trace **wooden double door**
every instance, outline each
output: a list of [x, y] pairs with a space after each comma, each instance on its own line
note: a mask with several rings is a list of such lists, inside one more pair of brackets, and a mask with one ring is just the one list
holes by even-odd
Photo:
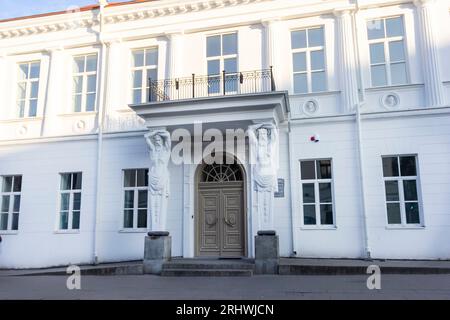
[[199, 183], [198, 194], [197, 245], [197, 256], [226, 257], [240, 257], [245, 256], [245, 226], [244, 203], [244, 196], [243, 181], [237, 182], [217, 182]]

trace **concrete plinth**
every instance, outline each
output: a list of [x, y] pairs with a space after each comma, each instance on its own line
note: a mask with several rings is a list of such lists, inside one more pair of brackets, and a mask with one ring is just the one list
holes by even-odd
[[258, 235], [255, 238], [255, 274], [278, 274], [279, 256], [279, 237], [277, 236], [275, 231], [258, 231]]
[[169, 236], [169, 232], [162, 232], [158, 231], [156, 232], [149, 232], [145, 239], [144, 255], [143, 268], [144, 273], [149, 274], [161, 274], [162, 266], [163, 264], [171, 259], [171, 237]]

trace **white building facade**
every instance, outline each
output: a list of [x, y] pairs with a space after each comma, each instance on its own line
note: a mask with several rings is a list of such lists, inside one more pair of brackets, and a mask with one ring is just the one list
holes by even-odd
[[[179, 130], [190, 134], [193, 149], [200, 150], [201, 156], [180, 164], [170, 161], [166, 227], [172, 237], [172, 255], [178, 257], [254, 256], [254, 237], [259, 230], [274, 228], [279, 237], [281, 257], [413, 259], [450, 259], [450, 63], [450, 0], [301, 0], [167, 0], [101, 4], [67, 12], [0, 21], [0, 268], [26, 268], [136, 260], [143, 259], [145, 234], [153, 228], [149, 199], [150, 154], [144, 135], [155, 130], [164, 130], [172, 136], [172, 148], [177, 147]], [[266, 225], [253, 167], [249, 162], [251, 147], [248, 137], [240, 137], [245, 151], [240, 155], [227, 152], [220, 156], [234, 161], [229, 165], [203, 163], [210, 155], [211, 132], [222, 133], [231, 130], [245, 130], [260, 123], [278, 128], [276, 190], [270, 192], [271, 219]]]

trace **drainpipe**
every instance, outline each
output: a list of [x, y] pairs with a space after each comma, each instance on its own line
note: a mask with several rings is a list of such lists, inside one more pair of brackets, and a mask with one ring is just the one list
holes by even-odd
[[367, 202], [365, 188], [365, 182], [364, 157], [363, 142], [362, 131], [361, 114], [360, 109], [365, 103], [365, 90], [363, 80], [359, 42], [359, 36], [356, 15], [360, 12], [359, 0], [356, 0], [356, 10], [353, 16], [353, 29], [356, 52], [358, 75], [358, 83], [359, 89], [358, 102], [354, 109], [356, 109], [355, 114], [356, 121], [358, 157], [361, 189], [361, 202], [363, 217], [364, 243], [364, 248], [366, 259], [371, 260], [371, 252], [369, 238], [367, 210]]
[[105, 89], [106, 69], [108, 56], [106, 51], [107, 49], [107, 45], [103, 39], [102, 34], [104, 27], [104, 11], [107, 1], [100, 0], [99, 24], [99, 29], [98, 38], [102, 46], [101, 49], [101, 59], [100, 80], [98, 100], [98, 110], [97, 121], [98, 135], [96, 167], [96, 193], [95, 197], [96, 201], [93, 239], [93, 263], [98, 264], [98, 221], [101, 210], [101, 192], [102, 170], [102, 160], [103, 138], [103, 126], [106, 106], [105, 105]]
[[294, 165], [295, 161], [293, 158], [292, 134], [291, 121], [291, 115], [289, 111], [288, 116], [288, 148], [289, 170], [290, 192], [290, 200], [291, 222], [292, 244], [292, 256], [296, 258], [297, 254], [296, 248], [297, 250], [296, 242], [297, 244], [296, 238], [296, 234], [297, 228], [296, 230], [297, 223], [296, 216], [295, 212], [296, 212], [295, 208], [297, 196], [296, 192], [297, 192], [294, 186], [293, 174], [295, 171]]

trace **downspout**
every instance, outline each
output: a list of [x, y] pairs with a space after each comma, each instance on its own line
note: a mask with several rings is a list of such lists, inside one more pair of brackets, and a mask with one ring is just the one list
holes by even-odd
[[364, 157], [363, 142], [362, 131], [361, 114], [360, 109], [365, 103], [365, 90], [363, 80], [359, 42], [360, 37], [358, 31], [356, 15], [360, 12], [359, 0], [356, 0], [356, 10], [353, 16], [353, 26], [354, 40], [356, 51], [356, 60], [358, 72], [358, 87], [359, 85], [358, 103], [355, 107], [356, 128], [357, 132], [358, 156], [361, 191], [361, 201], [363, 217], [364, 243], [364, 248], [366, 259], [371, 260], [371, 251], [369, 239], [367, 208], [367, 202], [365, 188], [365, 182]]
[[288, 115], [288, 147], [289, 169], [290, 193], [290, 200], [291, 222], [292, 244], [292, 251], [291, 255], [295, 257], [297, 256], [296, 235], [296, 226], [297, 226], [295, 205], [297, 197], [296, 193], [296, 189], [294, 187], [293, 174], [295, 171], [294, 165], [295, 161], [293, 158], [292, 134], [291, 121], [291, 114], [289, 110]]
[[99, 24], [99, 29], [98, 38], [102, 46], [101, 51], [101, 60], [100, 80], [98, 100], [98, 114], [97, 118], [98, 136], [97, 150], [96, 177], [96, 202], [94, 222], [93, 245], [93, 263], [98, 264], [98, 225], [99, 215], [101, 211], [101, 192], [102, 170], [102, 160], [103, 138], [103, 126], [106, 106], [105, 105], [105, 82], [106, 76], [107, 54], [106, 50], [107, 46], [103, 39], [102, 34], [104, 27], [104, 10], [107, 3], [100, 1]]

